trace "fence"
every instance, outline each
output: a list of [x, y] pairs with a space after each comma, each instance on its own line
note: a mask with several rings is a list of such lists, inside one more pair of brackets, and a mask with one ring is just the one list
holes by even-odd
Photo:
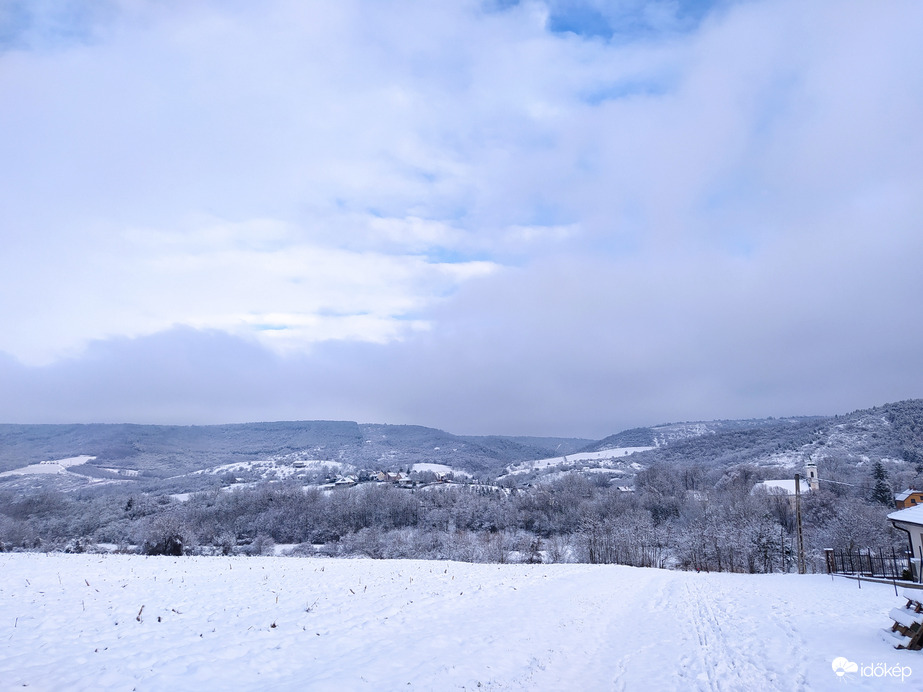
[[827, 548], [825, 552], [825, 556], [827, 573], [860, 575], [862, 576], [901, 579], [912, 579], [913, 572], [910, 552], [891, 549], [868, 549], [844, 550]]

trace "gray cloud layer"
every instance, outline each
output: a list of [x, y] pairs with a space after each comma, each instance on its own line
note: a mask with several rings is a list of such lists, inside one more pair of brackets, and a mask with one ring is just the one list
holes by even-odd
[[[0, 150], [1, 318], [0, 419], [11, 421], [121, 420], [183, 423], [292, 418], [332, 418], [428, 424], [458, 432], [605, 435], [627, 426], [696, 418], [831, 413], [923, 394], [919, 218], [923, 218], [923, 47], [923, 11], [914, 1], [866, 4], [773, 2], [724, 5], [692, 21], [651, 3], [643, 32], [612, 32], [611, 40], [552, 30], [560, 9], [535, 2], [487, 11], [476, 1], [447, 8], [401, 2], [316, 4], [278, 0], [258, 9], [223, 4], [111, 3], [108, 11], [74, 20], [75, 31], [0, 30]], [[629, 2], [609, 22], [638, 10]]]

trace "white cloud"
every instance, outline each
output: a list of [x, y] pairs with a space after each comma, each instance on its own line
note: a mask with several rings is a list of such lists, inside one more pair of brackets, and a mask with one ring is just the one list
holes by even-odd
[[328, 339], [350, 339], [382, 343], [429, 326], [424, 318], [407, 319], [456, 289], [462, 282], [491, 273], [498, 267], [490, 262], [435, 263], [421, 256], [359, 252], [305, 242], [294, 229], [266, 220], [226, 225], [213, 220], [181, 231], [130, 230], [102, 252], [98, 247], [90, 252], [90, 266], [64, 253], [54, 259], [56, 266], [46, 266], [41, 274], [20, 277], [18, 284], [32, 283], [26, 294], [29, 299], [6, 308], [18, 324], [31, 327], [26, 331], [8, 330], [0, 334], [0, 348], [26, 362], [41, 363], [75, 351], [93, 339], [119, 335], [136, 337], [183, 325], [249, 336], [289, 351]]
[[[260, 4], [127, 2], [83, 22], [79, 40], [29, 41], [0, 53], [0, 234], [1, 321], [0, 350], [31, 363], [49, 363], [99, 340], [155, 335], [176, 325], [223, 331], [285, 353], [295, 370], [331, 352], [370, 382], [368, 363], [402, 376], [404, 384], [381, 383], [380, 391], [408, 388], [405, 394], [380, 397], [383, 421], [391, 411], [434, 413], [425, 400], [437, 385], [462, 392], [438, 422], [523, 409], [517, 417], [594, 416], [617, 390], [655, 423], [674, 416], [798, 413], [808, 401], [804, 381], [852, 400], [905, 388], [910, 364], [902, 354], [923, 346], [923, 336], [905, 325], [916, 306], [923, 171], [922, 10], [910, 0], [863, 4], [778, 2], [726, 3], [699, 22], [658, 2], [652, 14], [635, 3], [591, 4], [611, 22], [643, 19], [645, 31], [610, 41], [548, 30], [558, 7], [530, 1], [502, 11], [484, 11], [480, 1], [448, 4], [346, 1], [335, 3], [277, 1]], [[872, 368], [846, 393], [842, 371], [892, 359], [892, 369]], [[796, 376], [765, 366], [780, 351]], [[355, 398], [374, 408], [374, 397], [356, 383]], [[427, 368], [427, 384], [415, 381], [413, 368]]]

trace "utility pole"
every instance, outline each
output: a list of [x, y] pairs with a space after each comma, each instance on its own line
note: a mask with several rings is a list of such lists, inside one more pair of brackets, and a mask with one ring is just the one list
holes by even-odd
[[795, 474], [794, 478], [795, 484], [795, 498], [796, 520], [798, 558], [798, 574], [806, 574], [806, 572], [802, 529], [801, 508], [800, 474]]

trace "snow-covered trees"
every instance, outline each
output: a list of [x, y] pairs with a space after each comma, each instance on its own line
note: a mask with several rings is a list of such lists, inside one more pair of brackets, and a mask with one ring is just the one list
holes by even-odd
[[[199, 550], [222, 554], [267, 552], [273, 544], [304, 544], [301, 554], [361, 555], [379, 558], [419, 558], [473, 561], [579, 561], [720, 571], [766, 572], [791, 570], [795, 528], [793, 505], [787, 496], [751, 495], [752, 484], [766, 477], [766, 469], [742, 463], [728, 467], [656, 464], [638, 474], [633, 490], [575, 471], [507, 488], [481, 484], [436, 484], [423, 490], [367, 482], [346, 489], [326, 490], [289, 481], [258, 484], [229, 491], [214, 489], [180, 497], [118, 494], [118, 487], [85, 494], [48, 493], [25, 497], [0, 492], [0, 546], [6, 549], [62, 549], [76, 537], [89, 547], [95, 543], [132, 544], [149, 553], [178, 553]], [[903, 547], [905, 538], [889, 529], [886, 505], [870, 502], [869, 466], [863, 470], [848, 460], [825, 460], [820, 491], [803, 495], [804, 535], [810, 561], [820, 570], [823, 548]], [[846, 479], [836, 483], [824, 483], [824, 477]]]
[[178, 556], [182, 555], [194, 545], [193, 533], [187, 525], [180, 512], [164, 512], [145, 522], [140, 531], [140, 539], [141, 551], [148, 555], [169, 555]]

